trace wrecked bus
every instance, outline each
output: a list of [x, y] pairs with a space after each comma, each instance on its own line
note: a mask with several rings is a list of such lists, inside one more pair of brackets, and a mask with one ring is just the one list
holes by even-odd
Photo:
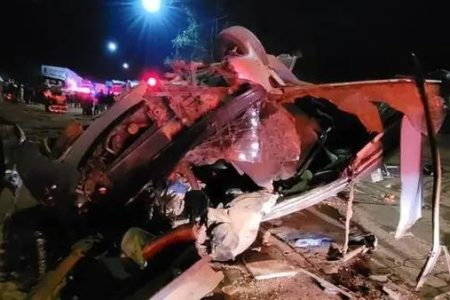
[[[48, 295], [69, 290], [74, 284], [87, 285], [79, 261], [95, 269], [98, 265], [109, 274], [101, 278], [109, 282], [103, 296], [144, 294], [149, 298], [159, 290], [145, 289], [148, 281], [162, 274], [160, 255], [176, 246], [192, 254], [189, 266], [201, 257], [215, 261], [231, 260], [248, 248], [254, 241], [261, 222], [278, 218], [316, 204], [337, 193], [379, 166], [384, 155], [398, 146], [402, 134], [417, 142], [426, 131], [423, 106], [413, 78], [326, 84], [313, 84], [300, 80], [276, 57], [267, 53], [254, 35], [243, 27], [231, 27], [220, 33], [222, 58], [213, 64], [174, 62], [172, 72], [151, 81], [143, 81], [129, 91], [124, 92], [113, 106], [87, 126], [72, 124], [61, 136], [47, 157], [40, 154], [31, 143], [21, 142], [16, 145], [17, 170], [30, 192], [41, 204], [39, 208], [12, 217], [6, 236], [9, 246], [26, 242], [18, 238], [16, 231], [23, 228], [23, 221], [27, 213], [41, 216], [29, 231], [43, 231], [48, 243], [53, 244], [52, 261], [46, 264], [39, 283], [36, 274], [32, 292], [36, 295]], [[439, 80], [426, 80], [425, 86], [434, 128], [438, 129], [443, 121], [446, 96]], [[135, 265], [122, 277], [107, 267], [106, 258], [112, 256], [121, 267], [131, 262]], [[60, 279], [48, 284], [47, 269], [55, 269]], [[61, 226], [49, 228], [41, 225], [50, 219]], [[73, 279], [64, 287], [58, 284], [70, 273]], [[40, 265], [38, 260], [27, 255], [27, 263]], [[173, 275], [164, 278], [161, 287], [178, 276]], [[61, 266], [68, 260], [72, 262], [69, 271]], [[96, 280], [99, 273], [92, 272], [92, 280]], [[10, 264], [20, 264], [11, 256]], [[87, 239], [90, 243], [76, 243]]]

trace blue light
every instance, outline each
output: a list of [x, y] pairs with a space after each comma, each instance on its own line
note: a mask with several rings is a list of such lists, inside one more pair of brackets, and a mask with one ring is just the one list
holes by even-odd
[[124, 10], [119, 13], [124, 16], [124, 23], [128, 25], [128, 30], [132, 31], [140, 41], [145, 42], [149, 40], [156, 40], [162, 37], [165, 37], [163, 33], [168, 29], [173, 29], [177, 26], [173, 24], [186, 17], [183, 15], [180, 19], [177, 12], [181, 10], [172, 4], [173, 1], [180, 1], [178, 0], [117, 0], [122, 2], [121, 8]]
[[111, 41], [109, 43], [108, 41], [107, 47], [110, 52], [116, 52], [118, 47], [116, 43]]
[[159, 0], [142, 0], [142, 5], [147, 12], [151, 13], [155, 13], [159, 11], [161, 7], [161, 1]]

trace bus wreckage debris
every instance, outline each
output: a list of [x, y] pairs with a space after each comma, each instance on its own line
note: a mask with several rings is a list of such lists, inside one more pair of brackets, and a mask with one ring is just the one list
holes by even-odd
[[[423, 105], [414, 80], [409, 78], [326, 84], [312, 84], [299, 80], [277, 57], [267, 54], [258, 39], [244, 27], [235, 26], [225, 30], [219, 37], [223, 46], [221, 60], [213, 64], [174, 62], [172, 71], [151, 84], [143, 81], [87, 126], [72, 125], [73, 130], [66, 130], [58, 140], [55, 148], [47, 147], [47, 153], [42, 154], [34, 143], [25, 141], [22, 131], [5, 123], [1, 128], [0, 192], [4, 186], [15, 190], [21, 180], [40, 205], [14, 213], [5, 227], [6, 252], [19, 249], [31, 249], [33, 241], [17, 239], [18, 231], [25, 237], [38, 230], [46, 240], [47, 268], [58, 270], [58, 261], [68, 254], [67, 247], [93, 233], [101, 237], [92, 254], [79, 256], [68, 274], [72, 278], [60, 292], [67, 295], [84, 284], [82, 272], [92, 272], [92, 278], [106, 272], [105, 289], [100, 286], [94, 289], [104, 298], [113, 295], [131, 295], [145, 285], [145, 278], [153, 274], [162, 274], [169, 270], [185, 271], [201, 257], [206, 260], [225, 261], [234, 259], [254, 242], [261, 222], [282, 217], [316, 204], [338, 193], [379, 166], [384, 155], [399, 146], [402, 119], [407, 118], [409, 131], [427, 134]], [[439, 129], [445, 116], [445, 96], [439, 80], [426, 80], [423, 85], [427, 95], [430, 119], [435, 131]], [[5, 263], [16, 269], [22, 264], [37, 265], [32, 256], [25, 250], [20, 250]], [[174, 277], [168, 275], [163, 281], [166, 285]], [[409, 229], [404, 226], [397, 231], [403, 232]], [[31, 285], [38, 284], [36, 275]], [[23, 273], [21, 278], [31, 278]]]

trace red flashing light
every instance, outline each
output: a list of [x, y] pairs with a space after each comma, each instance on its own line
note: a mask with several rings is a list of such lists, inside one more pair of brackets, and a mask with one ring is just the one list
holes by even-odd
[[151, 87], [155, 87], [157, 84], [157, 79], [154, 77], [149, 77], [147, 81], [147, 84]]
[[91, 94], [92, 91], [91, 90], [89, 87], [75, 87], [77, 88], [73, 88], [73, 91], [84, 94]]
[[108, 191], [106, 187], [100, 187], [98, 190], [101, 196], [102, 195], [106, 195]]

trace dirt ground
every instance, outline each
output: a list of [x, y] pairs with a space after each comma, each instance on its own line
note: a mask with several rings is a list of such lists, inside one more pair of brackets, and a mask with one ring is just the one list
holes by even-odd
[[[271, 233], [268, 243], [257, 242], [254, 249], [246, 252], [234, 262], [223, 264], [215, 264], [214, 267], [223, 271], [226, 278], [209, 299], [305, 299], [309, 298], [322, 299], [340, 299], [339, 295], [324, 291], [320, 284], [304, 272], [298, 272], [294, 277], [262, 280], [255, 280], [244, 264], [248, 255], [258, 255], [288, 262], [299, 270], [305, 270], [320, 276], [356, 296], [368, 299], [389, 299], [387, 293], [382, 291], [384, 286], [395, 286], [402, 299], [432, 299], [436, 296], [450, 291], [450, 277], [443, 257], [440, 258], [434, 272], [420, 292], [414, 292], [415, 280], [431, 248], [431, 209], [430, 200], [432, 177], [425, 177], [425, 205], [422, 218], [411, 230], [412, 235], [395, 241], [393, 234], [395, 230], [399, 214], [399, 178], [395, 176], [374, 184], [368, 180], [357, 184], [352, 228], [353, 232], [372, 232], [378, 239], [378, 246], [375, 251], [355, 258], [344, 264], [326, 262], [327, 248], [295, 248], [291, 240], [286, 237], [286, 233], [301, 234], [319, 234], [331, 238], [339, 245], [343, 243], [346, 202], [339, 198], [335, 197], [315, 207], [263, 225], [263, 230]], [[35, 140], [39, 140], [48, 135], [57, 135], [72, 120], [89, 121], [88, 117], [82, 117], [80, 111], [72, 109], [69, 113], [60, 115], [45, 113], [42, 106], [0, 103], [0, 116], [17, 123], [23, 128], [28, 138]], [[444, 173], [441, 213], [441, 239], [445, 245], [450, 246], [450, 139], [446, 136], [441, 136], [440, 141]], [[5, 191], [0, 197], [0, 221], [11, 208], [12, 195]], [[26, 190], [21, 192], [18, 204], [19, 208], [35, 204]], [[393, 155], [388, 162], [392, 164], [398, 164], [398, 155]], [[429, 161], [429, 154], [425, 153], [426, 161]], [[385, 276], [389, 281], [383, 282]], [[438, 299], [450, 299], [443, 297]]]

